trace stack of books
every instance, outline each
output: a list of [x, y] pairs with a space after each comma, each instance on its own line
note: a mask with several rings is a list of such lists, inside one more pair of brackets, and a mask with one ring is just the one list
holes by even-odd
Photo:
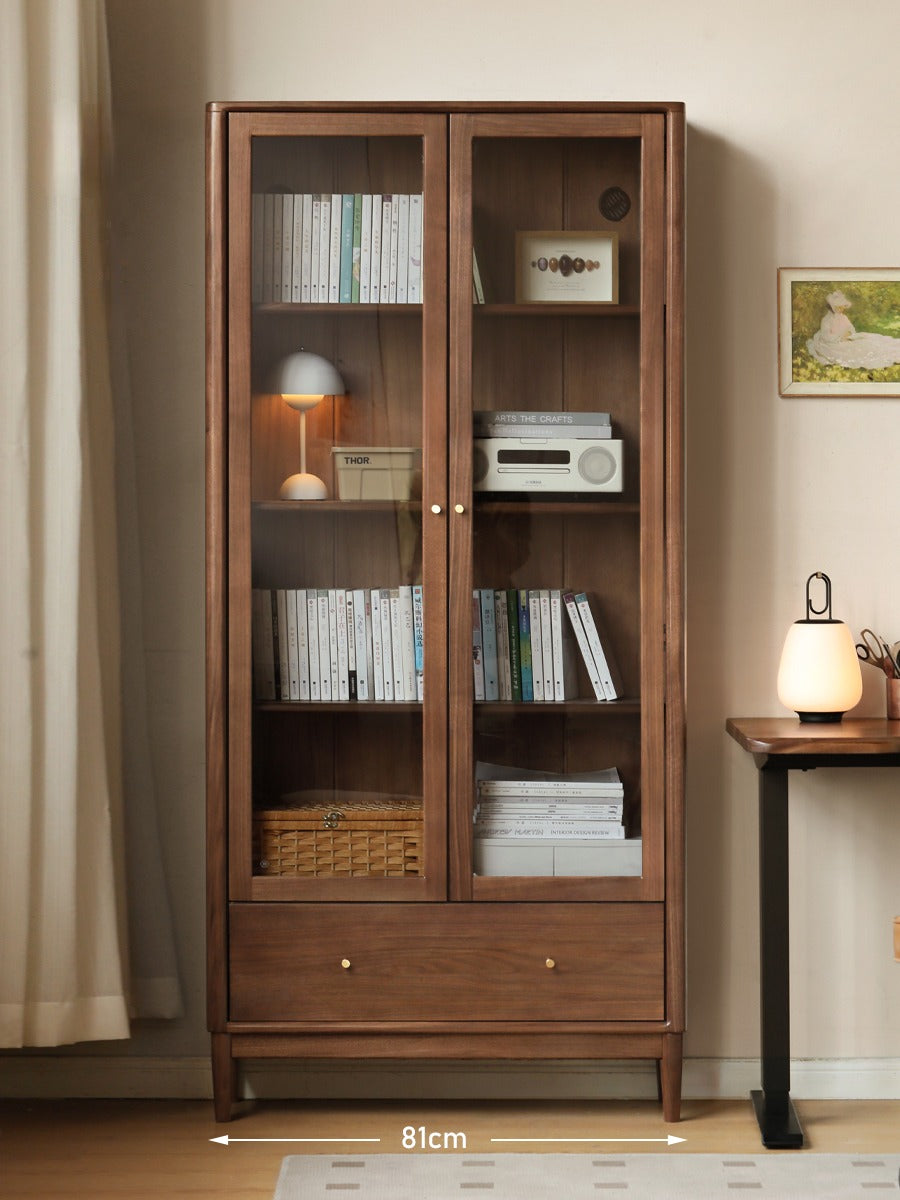
[[578, 697], [578, 658], [584, 664], [596, 701], [616, 700], [622, 696], [622, 680], [607, 640], [602, 640], [587, 593], [561, 589], [474, 589], [472, 602], [473, 624], [473, 680], [475, 701], [558, 702]]
[[531, 771], [482, 762], [477, 764], [474, 821], [474, 868], [477, 875], [641, 874], [640, 838], [626, 839], [623, 818], [624, 790], [618, 771], [612, 768], [574, 774]]
[[254, 589], [252, 597], [252, 646], [254, 698], [260, 701], [330, 702], [335, 701], [422, 702], [424, 690], [424, 635], [423, 590], [421, 585], [386, 588]]
[[254, 303], [422, 303], [422, 262], [423, 194], [303, 193], [271, 191], [252, 195], [252, 299]]
[[474, 414], [473, 435], [477, 438], [504, 437], [508, 438], [573, 439], [612, 439], [611, 417], [608, 412], [518, 411], [478, 410]]

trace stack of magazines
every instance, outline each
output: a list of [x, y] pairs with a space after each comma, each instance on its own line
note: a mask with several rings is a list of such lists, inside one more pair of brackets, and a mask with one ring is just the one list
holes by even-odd
[[560, 774], [480, 762], [476, 765], [476, 794], [474, 814], [475, 873], [482, 875], [632, 875], [641, 873], [641, 839], [627, 838], [623, 818], [624, 789], [618, 770], [614, 767], [573, 774]]

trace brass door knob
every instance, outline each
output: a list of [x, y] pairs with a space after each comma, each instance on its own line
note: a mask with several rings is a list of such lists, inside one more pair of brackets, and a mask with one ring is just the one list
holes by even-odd
[[464, 505], [457, 503], [454, 507], [454, 511], [458, 514], [463, 514], [465, 511]]
[[551, 958], [546, 958], [545, 964], [548, 969], [554, 969], [556, 965], [555, 959]]
[[341, 961], [341, 965], [343, 969], [347, 970], [351, 967], [351, 963], [349, 959], [343, 958]]
[[432, 513], [436, 515], [440, 515], [443, 510], [441, 504], [432, 504], [431, 509]]

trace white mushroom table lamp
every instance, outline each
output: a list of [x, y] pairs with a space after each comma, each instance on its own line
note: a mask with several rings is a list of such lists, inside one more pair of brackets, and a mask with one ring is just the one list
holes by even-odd
[[286, 478], [279, 489], [279, 497], [284, 500], [319, 500], [327, 498], [327, 487], [319, 477], [306, 471], [306, 413], [317, 406], [326, 397], [344, 395], [346, 390], [341, 376], [331, 362], [317, 354], [301, 350], [288, 356], [279, 363], [274, 374], [272, 391], [281, 397], [288, 406], [300, 414], [300, 471]]

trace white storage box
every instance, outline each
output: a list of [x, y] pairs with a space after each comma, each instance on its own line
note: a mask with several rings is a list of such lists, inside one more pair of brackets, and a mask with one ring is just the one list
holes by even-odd
[[343, 501], [362, 500], [408, 500], [420, 491], [421, 449], [408, 447], [342, 447], [332, 447], [337, 474], [339, 499]]
[[483, 876], [640, 876], [642, 872], [642, 838], [584, 840], [554, 842], [547, 840], [530, 840], [523, 844], [521, 840], [502, 838], [476, 838], [474, 842], [474, 873]]

